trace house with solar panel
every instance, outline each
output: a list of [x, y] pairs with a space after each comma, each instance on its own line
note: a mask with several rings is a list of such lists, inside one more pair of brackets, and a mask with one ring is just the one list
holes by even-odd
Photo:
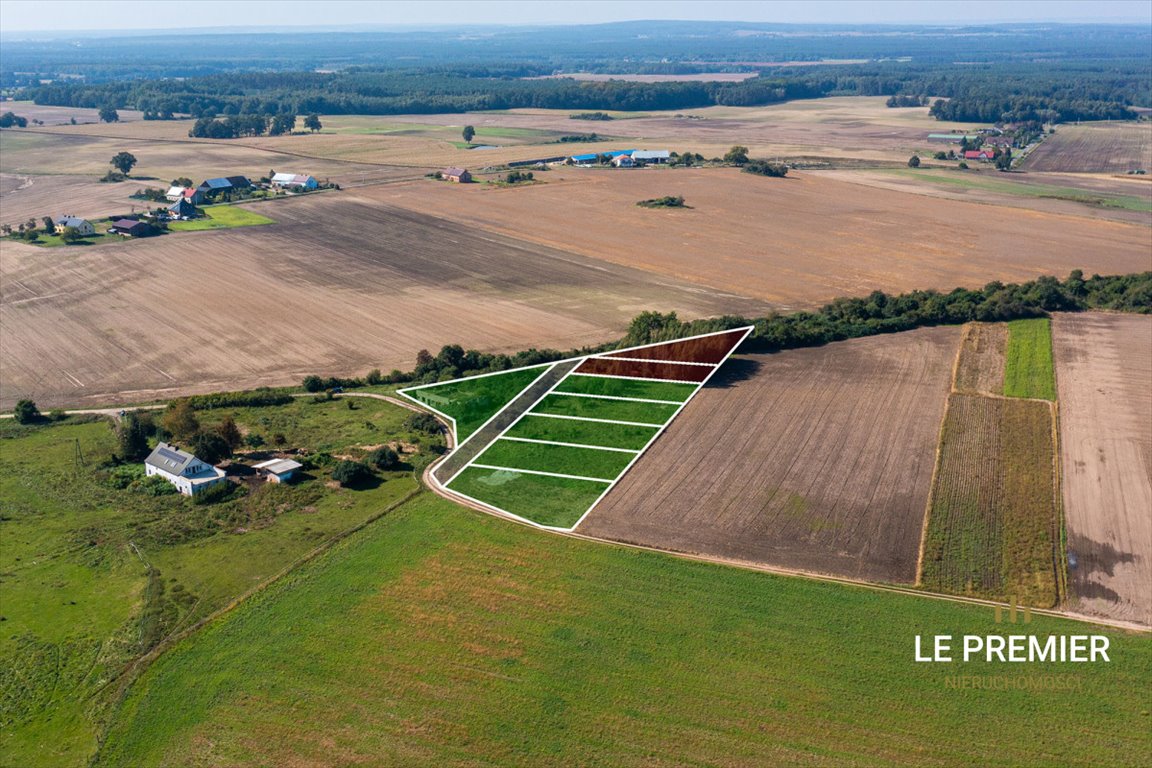
[[160, 442], [145, 461], [146, 476], [158, 475], [171, 482], [183, 495], [192, 496], [216, 484], [227, 481], [224, 472], [190, 454], [164, 442]]
[[243, 176], [232, 176], [207, 179], [196, 188], [205, 199], [213, 199], [225, 193], [230, 193], [234, 190], [249, 189], [252, 185], [250, 180]]

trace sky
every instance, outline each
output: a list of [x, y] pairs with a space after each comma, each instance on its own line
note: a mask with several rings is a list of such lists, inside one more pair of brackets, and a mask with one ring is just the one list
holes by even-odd
[[[0, 0], [0, 32], [10, 33], [51, 30], [104, 31], [157, 29], [186, 30], [194, 28], [315, 27], [382, 25], [507, 24], [561, 24], [656, 19], [856, 24], [931, 23], [967, 21], [981, 23], [1022, 21], [1152, 23], [1152, 3], [1147, 0], [503, 0]], [[162, 12], [165, 5], [173, 6], [171, 13]]]

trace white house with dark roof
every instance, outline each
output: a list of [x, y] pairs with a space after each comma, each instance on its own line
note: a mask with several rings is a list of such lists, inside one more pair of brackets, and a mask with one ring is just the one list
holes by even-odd
[[275, 173], [271, 179], [271, 185], [276, 187], [285, 188], [301, 188], [307, 190], [315, 190], [318, 186], [318, 182], [313, 176], [309, 175], [286, 173]]
[[169, 481], [184, 495], [192, 496], [209, 487], [226, 481], [225, 473], [191, 454], [161, 441], [145, 461], [146, 476], [159, 475]]

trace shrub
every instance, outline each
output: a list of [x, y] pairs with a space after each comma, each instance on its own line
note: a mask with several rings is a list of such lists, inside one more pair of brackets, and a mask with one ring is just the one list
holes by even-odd
[[438, 420], [430, 414], [424, 413], [413, 413], [405, 420], [405, 428], [413, 432], [423, 433], [429, 435], [438, 435], [442, 433], [442, 426]]
[[193, 410], [208, 410], [229, 407], [259, 407], [285, 405], [292, 402], [293, 398], [289, 394], [272, 391], [266, 387], [251, 391], [239, 392], [227, 392], [202, 395], [194, 395], [184, 399]]
[[341, 460], [332, 471], [332, 478], [345, 488], [362, 484], [372, 477], [372, 472], [365, 464], [348, 460]]
[[382, 384], [384, 380], [380, 369], [372, 369], [366, 376], [365, 380], [368, 385], [375, 386]]
[[265, 444], [265, 439], [260, 435], [251, 431], [244, 439], [244, 444], [250, 448], [259, 448]]
[[239, 486], [230, 482], [225, 481], [213, 485], [195, 494], [192, 498], [194, 504], [199, 505], [213, 504], [227, 499], [232, 496], [235, 491]]
[[389, 470], [394, 469], [400, 464], [400, 458], [396, 451], [387, 446], [382, 446], [370, 452], [366, 458], [368, 464], [382, 470]]
[[786, 176], [789, 168], [783, 164], [773, 163], [767, 160], [759, 159], [750, 160], [743, 166], [742, 171], [748, 173], [765, 176], [781, 178]]
[[42, 416], [34, 401], [27, 399], [23, 399], [18, 401], [14, 409], [14, 417], [17, 423], [24, 424], [34, 423], [42, 420]]
[[156, 497], [177, 494], [178, 490], [172, 483], [157, 474], [151, 476], [142, 478], [134, 482], [131, 486], [133, 490], [140, 492], [146, 495]]

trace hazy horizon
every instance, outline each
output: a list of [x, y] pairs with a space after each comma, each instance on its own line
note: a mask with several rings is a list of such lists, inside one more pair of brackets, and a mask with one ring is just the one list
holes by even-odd
[[[188, 33], [337, 31], [343, 28], [383, 30], [388, 28], [482, 26], [567, 26], [629, 21], [692, 21], [830, 25], [970, 25], [1024, 23], [1152, 24], [1152, 4], [1141, 0], [1108, 0], [1087, 5], [1081, 0], [1018, 0], [1014, 2], [979, 2], [948, 0], [855, 2], [850, 0], [781, 1], [713, 0], [709, 2], [618, 0], [560, 3], [529, 0], [499, 0], [484, 3], [455, 0], [332, 0], [323, 3], [312, 0], [197, 0], [193, 20], [186, 13], [156, 14], [157, 6], [190, 7], [184, 0], [109, 0], [98, 3], [75, 0], [0, 0], [0, 28], [5, 36], [29, 34], [61, 36], [155, 33]], [[275, 7], [276, 23], [269, 24], [269, 10]]]

